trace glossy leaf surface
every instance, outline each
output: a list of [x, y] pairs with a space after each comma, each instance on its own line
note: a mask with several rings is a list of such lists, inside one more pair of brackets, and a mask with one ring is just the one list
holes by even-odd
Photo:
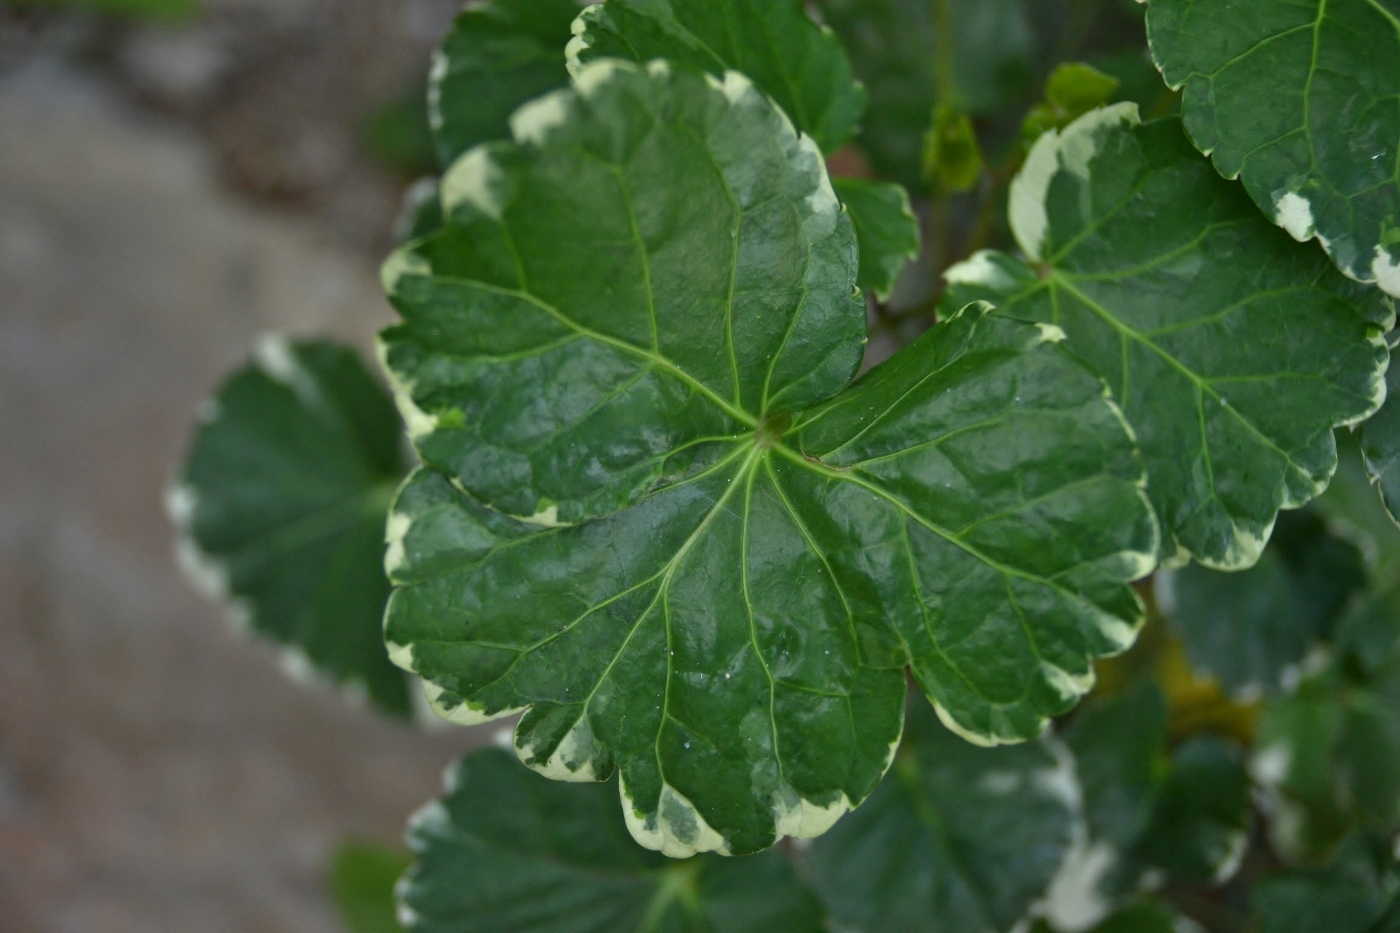
[[[920, 188], [924, 136], [937, 103], [958, 107], [974, 114], [986, 114], [1012, 103], [1029, 83], [1035, 39], [1023, 0], [949, 0], [947, 28], [941, 37], [935, 13], [937, 5], [926, 0], [820, 0], [823, 17], [846, 44], [856, 75], [868, 89], [869, 105], [858, 141], [879, 173], [912, 189]], [[953, 61], [954, 100], [940, 99], [934, 74], [941, 40]]]
[[1355, 280], [1375, 283], [1393, 295], [1400, 295], [1400, 108], [1400, 2], [1387, 0], [1152, 0], [1147, 13], [1151, 52], [1170, 85], [1183, 88], [1183, 117], [1192, 139], [1227, 178], [1239, 178], [1265, 213], [1300, 241], [1317, 237], [1338, 266]]
[[1183, 643], [1194, 668], [1216, 676], [1226, 689], [1238, 696], [1255, 696], [1297, 684], [1300, 665], [1311, 651], [1327, 639], [1348, 598], [1367, 583], [1363, 554], [1355, 545], [1328, 532], [1325, 522], [1315, 511], [1281, 512], [1273, 537], [1257, 565], [1239, 573], [1224, 573], [1192, 565], [1158, 578], [1158, 600]]
[[788, 860], [776, 852], [732, 860], [709, 855], [675, 863], [637, 846], [627, 833], [613, 788], [603, 785], [566, 785], [547, 781], [525, 769], [506, 752], [492, 749], [475, 752], [450, 771], [446, 796], [422, 810], [410, 823], [409, 842], [418, 859], [399, 890], [408, 930], [426, 933], [817, 933], [824, 929], [821, 907], [796, 876]]
[[410, 711], [407, 679], [387, 658], [381, 636], [382, 617], [390, 587], [383, 571], [384, 523], [395, 488], [408, 468], [402, 445], [402, 427], [391, 401], [353, 350], [326, 342], [296, 343], [270, 337], [262, 344], [254, 364], [233, 375], [208, 405], [191, 449], [169, 497], [170, 512], [184, 534], [180, 556], [191, 576], [215, 597], [228, 600], [236, 623], [282, 646], [289, 671], [298, 677], [316, 673], [352, 690], [365, 692], [379, 707], [404, 716]]
[[806, 16], [801, 0], [606, 0], [591, 7], [580, 17], [569, 51], [571, 69], [602, 57], [624, 58], [641, 64], [659, 57], [721, 78], [728, 69], [743, 73], [778, 103], [801, 131], [811, 135], [824, 152], [832, 152], [848, 142], [865, 107], [866, 93], [853, 77], [850, 64], [838, 38]]
[[390, 604], [385, 631], [396, 661], [427, 678], [432, 703], [452, 720], [471, 724], [529, 707], [515, 735], [522, 760], [560, 779], [601, 779], [620, 767], [628, 819], [639, 841], [672, 854], [757, 851], [782, 835], [815, 836], [876, 787], [901, 730], [904, 665], [959, 730], [982, 743], [1029, 739], [1092, 684], [1091, 659], [1131, 644], [1142, 610], [1127, 582], [1149, 571], [1157, 537], [1133, 444], [1100, 383], [1057, 344], [1058, 330], [988, 317], [985, 305], [967, 308], [841, 393], [861, 361], [865, 312], [855, 288], [854, 236], [815, 150], [753, 85], [731, 72], [724, 82], [654, 64], [646, 71], [614, 61], [585, 67], [573, 93], [536, 103], [516, 116], [517, 143], [477, 151], [444, 179], [449, 229], [391, 258], [386, 276], [405, 323], [384, 333], [384, 355], [428, 470], [409, 483], [390, 517], [389, 571], [401, 587]]
[[859, 288], [874, 294], [881, 302], [889, 297], [906, 263], [917, 258], [920, 246], [920, 228], [909, 201], [908, 194], [901, 185], [851, 178], [833, 178], [832, 182], [837, 195], [849, 213], [856, 233], [860, 260], [857, 281]]
[[1394, 310], [1386, 296], [1339, 276], [1316, 248], [1295, 243], [1260, 217], [1238, 186], [1223, 180], [1192, 149], [1174, 119], [1139, 126], [1134, 104], [1124, 104], [1089, 113], [1062, 132], [1042, 135], [1012, 188], [1010, 210], [1013, 231], [1032, 266], [998, 253], [983, 253], [946, 273], [951, 286], [945, 307], [984, 297], [1008, 317], [1054, 323], [1068, 334], [1069, 346], [1109, 383], [1142, 447], [1169, 560], [1190, 556], [1217, 569], [1241, 569], [1257, 561], [1280, 509], [1299, 506], [1323, 491], [1337, 464], [1332, 428], [1366, 419], [1382, 402], [1388, 353], [1382, 335], [1393, 324]]
[[578, 0], [489, 0], [461, 12], [435, 56], [428, 92], [430, 122], [434, 130], [438, 155], [444, 166], [450, 165], [458, 156], [480, 143], [509, 137], [508, 117], [522, 104], [568, 83], [564, 50], [571, 37], [571, 24], [584, 5]]
[[1069, 849], [1079, 804], [1072, 766], [1063, 747], [1048, 737], [1010, 748], [984, 749], [971, 746], [947, 730], [917, 698], [906, 739], [889, 776], [868, 802], [814, 844], [808, 856], [814, 886], [841, 928], [864, 933], [933, 933], [947, 929], [967, 933], [1004, 933], [1017, 925], [1045, 893]]

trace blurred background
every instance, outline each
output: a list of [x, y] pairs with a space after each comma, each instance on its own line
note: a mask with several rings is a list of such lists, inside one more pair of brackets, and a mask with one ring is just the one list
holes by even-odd
[[[442, 769], [468, 747], [489, 740], [493, 728], [423, 733], [318, 686], [295, 683], [278, 670], [275, 651], [238, 637], [182, 578], [172, 557], [173, 532], [161, 506], [164, 487], [187, 446], [199, 405], [267, 330], [345, 338], [368, 354], [372, 333], [392, 320], [375, 272], [390, 245], [406, 186], [435, 170], [422, 91], [432, 51], [462, 6], [457, 0], [0, 0], [0, 930], [4, 933], [331, 933], [342, 930], [327, 874], [347, 839], [397, 845], [406, 816], [437, 793]], [[1027, 5], [1033, 24], [1005, 41], [1016, 54], [995, 62], [968, 51], [978, 90], [1009, 84], [1011, 97], [1033, 103], [1051, 63], [1128, 42], [1122, 73], [1161, 97], [1160, 80], [1141, 53], [1141, 11], [1127, 0], [1048, 0]], [[942, 262], [934, 249], [901, 286], [911, 306], [927, 300]], [[832, 169], [858, 175], [862, 159], [839, 152]], [[1021, 108], [996, 136], [1019, 139]], [[877, 358], [898, 344], [888, 333], [871, 344]]]
[[197, 407], [266, 329], [341, 336], [362, 347], [391, 317], [376, 278], [406, 182], [425, 169], [423, 82], [430, 56], [461, 0], [199, 0], [105, 0], [88, 4], [0, 2], [0, 929], [8, 933], [341, 932], [325, 880], [333, 852], [350, 837], [397, 844], [406, 816], [438, 792], [442, 768], [479, 737], [464, 732], [427, 736], [334, 694], [284, 678], [272, 651], [234, 635], [214, 605], [190, 590], [172, 561], [172, 532], [161, 505], [164, 485], [186, 447]]

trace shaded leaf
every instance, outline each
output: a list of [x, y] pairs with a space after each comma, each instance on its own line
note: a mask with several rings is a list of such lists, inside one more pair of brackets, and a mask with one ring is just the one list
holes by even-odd
[[385, 516], [395, 489], [408, 468], [401, 441], [402, 426], [388, 397], [351, 349], [326, 342], [291, 343], [271, 337], [261, 345], [254, 364], [234, 374], [209, 403], [186, 460], [169, 494], [169, 510], [183, 533], [180, 556], [193, 579], [214, 596], [228, 600], [237, 623], [282, 646], [289, 671], [299, 676], [316, 672], [345, 687], [364, 692], [381, 708], [404, 716], [410, 711], [407, 679], [389, 663], [381, 637], [381, 622], [390, 587], [383, 570]]
[[431, 704], [454, 721], [472, 724], [528, 707], [514, 740], [522, 759], [556, 778], [599, 779], [620, 768], [629, 824], [640, 841], [676, 856], [702, 850], [753, 852], [783, 835], [814, 836], [875, 789], [901, 730], [904, 665], [962, 732], [984, 743], [1028, 739], [1090, 687], [1093, 657], [1124, 649], [1134, 638], [1142, 607], [1125, 582], [1149, 571], [1157, 537], [1133, 444], [1099, 382], [1058, 345], [1058, 330], [987, 317], [985, 305], [969, 307], [842, 393], [862, 359], [865, 308], [855, 289], [854, 234], [831, 189], [819, 153], [766, 98], [732, 72], [725, 83], [655, 63], [645, 70], [615, 61], [584, 67], [574, 92], [541, 101], [516, 116], [517, 143], [476, 150], [443, 180], [450, 228], [392, 257], [385, 277], [405, 323], [384, 333], [384, 357], [428, 471], [410, 481], [391, 515], [389, 569], [398, 584], [385, 626], [394, 659], [427, 679]]
[[544, 780], [519, 765], [506, 751], [490, 749], [472, 753], [449, 773], [446, 797], [422, 810], [410, 823], [409, 842], [417, 858], [399, 890], [408, 929], [417, 933], [740, 933], [819, 933], [824, 927], [820, 905], [796, 876], [788, 860], [775, 852], [732, 861], [709, 855], [675, 863], [637, 846], [629, 837], [619, 809], [616, 791], [605, 785], [564, 785]]
[[860, 263], [856, 282], [861, 289], [873, 293], [881, 302], [888, 299], [906, 263], [917, 258], [920, 244], [920, 228], [909, 201], [908, 194], [901, 185], [851, 178], [833, 178], [832, 183], [837, 196], [848, 210], [857, 236]]
[[1250, 697], [1296, 685], [1301, 664], [1311, 651], [1330, 638], [1336, 620], [1350, 596], [1367, 584], [1363, 554], [1354, 544], [1328, 533], [1324, 520], [1312, 511], [1282, 512], [1270, 543], [1256, 566], [1239, 573], [1224, 573], [1193, 565], [1159, 576], [1157, 593], [1162, 606], [1196, 668], [1216, 676], [1233, 695]]
[[1223, 883], [1233, 877], [1241, 863], [1248, 844], [1251, 821], [1250, 783], [1242, 762], [1242, 752], [1234, 742], [1215, 736], [1199, 735], [1187, 739], [1172, 755], [1171, 767], [1157, 797], [1150, 825], [1141, 845], [1144, 857], [1179, 878], [1202, 882]]
[[1392, 367], [1387, 373], [1387, 400], [1376, 415], [1362, 425], [1360, 435], [1361, 448], [1367, 475], [1378, 489], [1387, 514], [1398, 524], [1400, 512], [1400, 367]]
[[1400, 588], [1392, 580], [1357, 599], [1340, 622], [1334, 664], [1300, 686], [1294, 696], [1268, 704], [1263, 714], [1252, 767], [1257, 781], [1276, 792], [1272, 830], [1279, 848], [1289, 853], [1304, 854], [1323, 850], [1351, 828], [1365, 825], [1387, 832], [1400, 827]]
[[1389, 0], [1151, 0], [1147, 19], [1151, 52], [1171, 87], [1183, 89], [1182, 113], [1191, 138], [1226, 178], [1239, 178], [1265, 214], [1301, 241], [1317, 237], [1343, 272], [1359, 281], [1377, 283], [1391, 295], [1400, 295], [1400, 116], [1394, 103], [1400, 87], [1400, 6]]
[[1149, 492], [1163, 527], [1167, 559], [1182, 560], [1187, 554], [1216, 569], [1242, 569], [1258, 560], [1280, 509], [1298, 507], [1323, 491], [1337, 464], [1332, 428], [1364, 420], [1381, 404], [1388, 353], [1383, 337], [1395, 314], [1386, 296], [1337, 275], [1317, 249], [1294, 243], [1261, 218], [1238, 187], [1219, 178], [1188, 144], [1175, 120], [1138, 125], [1135, 105], [1123, 104], [1092, 112], [1061, 132], [1042, 136], [1012, 187], [1010, 210], [1013, 232], [1033, 267], [998, 253], [983, 253], [949, 271], [945, 308], [983, 297], [1008, 317], [1055, 323], [1067, 332], [1070, 347], [1109, 383], [1142, 447], [1149, 474]]
[[1147, 866], [1139, 847], [1150, 825], [1168, 766], [1166, 749], [1168, 712], [1164, 696], [1151, 682], [1141, 682], [1126, 693], [1094, 702], [1076, 714], [1063, 738], [1072, 752], [1083, 799], [1086, 835], [1072, 852], [1047, 907], [1048, 918], [1062, 929], [1083, 930], [1101, 921], [1122, 899], [1136, 889]]
[[1344, 844], [1331, 863], [1323, 868], [1275, 875], [1256, 884], [1251, 895], [1252, 906], [1260, 919], [1261, 933], [1394, 933], [1400, 913], [1396, 895], [1400, 880], [1391, 844], [1384, 840], [1358, 833]]
[[966, 933], [1003, 933], [1015, 927], [1044, 895], [1069, 849], [1079, 806], [1073, 771], [1063, 747], [1049, 737], [1011, 748], [983, 749], [971, 746], [941, 726], [928, 708], [916, 700], [906, 739], [889, 777], [862, 808], [845, 817], [810, 849], [808, 861], [814, 886], [841, 928], [864, 933], [931, 933], [948, 929]]
[[740, 71], [777, 102], [801, 131], [811, 135], [824, 152], [832, 152], [848, 142], [865, 107], [866, 92], [853, 78], [850, 64], [838, 38], [806, 16], [802, 0], [606, 0], [589, 8], [579, 19], [576, 38], [569, 46], [570, 67], [576, 72], [583, 64], [606, 56], [642, 63], [660, 58], [722, 78], [728, 70]]
[[975, 115], [989, 114], [1013, 103], [1028, 85], [1031, 73], [1034, 35], [1022, 0], [948, 0], [950, 35], [943, 39], [952, 58], [957, 100], [942, 100], [937, 96], [935, 75], [940, 39], [935, 23], [935, 5], [927, 0], [821, 0], [819, 5], [825, 19], [846, 44], [856, 75], [868, 89], [869, 105], [858, 141], [880, 174], [916, 190], [920, 187], [924, 135], [937, 104], [948, 104]]
[[395, 899], [395, 883], [408, 867], [411, 860], [408, 854], [371, 844], [353, 843], [342, 846], [335, 856], [331, 872], [332, 893], [342, 921], [348, 933], [400, 933], [403, 929], [397, 919]]
[[564, 51], [571, 37], [571, 24], [582, 8], [581, 0], [489, 0], [461, 12], [435, 56], [428, 91], [430, 121], [435, 134], [437, 154], [445, 167], [476, 144], [509, 137], [508, 117], [522, 104], [568, 83]]

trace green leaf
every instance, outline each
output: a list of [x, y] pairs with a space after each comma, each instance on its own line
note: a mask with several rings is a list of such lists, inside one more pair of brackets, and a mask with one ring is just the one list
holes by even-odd
[[1190, 137], [1228, 179], [1238, 177], [1264, 212], [1299, 241], [1317, 237], [1343, 272], [1361, 282], [1376, 283], [1391, 295], [1400, 295], [1400, 119], [1393, 101], [1400, 92], [1400, 8], [1391, 0], [1252, 0], [1243, 8], [1232, 0], [1151, 0], [1147, 21], [1152, 55], [1171, 87], [1184, 89], [1182, 111]]
[[435, 177], [425, 177], [410, 185], [403, 194], [399, 214], [394, 226], [393, 237], [395, 243], [400, 244], [423, 238], [441, 229], [445, 223], [443, 215], [439, 187], [439, 180]]
[[[1091, 928], [1087, 933], [1195, 933], [1201, 929], [1190, 921], [1183, 918], [1166, 905], [1153, 901], [1143, 901], [1120, 910]], [[1056, 928], [1041, 921], [1032, 929], [1032, 933], [1052, 933]], [[1077, 926], [1063, 928], [1081, 931], [1086, 928]]]
[[1188, 555], [1215, 569], [1242, 569], [1258, 560], [1280, 509], [1298, 507], [1324, 490], [1337, 464], [1332, 427], [1364, 420], [1384, 398], [1383, 374], [1389, 357], [1383, 338], [1395, 311], [1386, 296], [1336, 275], [1319, 250], [1295, 243], [1261, 218], [1237, 186], [1223, 180], [1193, 151], [1174, 119], [1140, 126], [1135, 105], [1123, 104], [1092, 112], [1061, 132], [1043, 135], [1011, 188], [1010, 215], [1013, 231], [1032, 266], [998, 253], [983, 253], [948, 271], [947, 308], [975, 299], [991, 300], [1006, 317], [1055, 323], [1067, 332], [1070, 347], [1109, 383], [1144, 451], [1151, 497], [1164, 530], [1167, 558], [1177, 562]]
[[351, 349], [325, 342], [290, 343], [271, 337], [263, 342], [253, 364], [233, 375], [208, 404], [186, 460], [169, 494], [169, 511], [183, 533], [179, 556], [193, 579], [212, 595], [227, 600], [236, 624], [283, 646], [289, 672], [297, 676], [315, 671], [346, 687], [363, 692], [382, 709], [406, 716], [410, 709], [407, 679], [389, 663], [381, 637], [381, 621], [390, 586], [383, 569], [385, 515], [396, 487], [408, 468], [401, 442], [402, 427], [390, 399]]
[[869, 800], [814, 844], [807, 859], [815, 889], [841, 927], [857, 933], [931, 933], [948, 929], [964, 933], [1004, 933], [1015, 927], [1045, 894], [1071, 845], [1079, 803], [1072, 766], [1063, 747], [1047, 736], [1017, 747], [990, 749], [973, 747], [939, 725], [932, 713], [920, 704], [910, 717], [909, 733], [889, 777]]
[[832, 183], [837, 196], [849, 212], [857, 238], [860, 263], [856, 282], [861, 289], [873, 293], [881, 302], [888, 299], [906, 263], [917, 258], [920, 247], [920, 226], [911, 206], [907, 191], [899, 184], [875, 182], [852, 178], [833, 178]]
[[[941, 38], [935, 23], [935, 4], [929, 0], [822, 0], [819, 4], [826, 22], [836, 31], [850, 54], [855, 73], [869, 91], [869, 106], [858, 141], [880, 174], [916, 190], [921, 184], [924, 134], [936, 104], [949, 104], [975, 115], [990, 114], [1014, 103], [1027, 87], [1032, 70], [1034, 37], [1023, 0], [948, 0], [948, 33]], [[937, 95], [935, 75], [940, 47], [952, 58], [952, 76], [957, 99], [943, 100]]]
[[1112, 102], [1122, 82], [1086, 63], [1061, 63], [1051, 74], [1046, 83], [1044, 103], [1032, 108], [1023, 121], [1022, 135], [1028, 145], [1032, 144], [1045, 132], [1062, 128], [1090, 111]]
[[353, 843], [342, 846], [335, 856], [331, 872], [331, 887], [341, 919], [348, 933], [402, 933], [403, 928], [396, 918], [395, 883], [408, 867], [411, 860], [408, 854], [371, 844]]
[[1339, 626], [1335, 663], [1301, 685], [1294, 696], [1267, 704], [1261, 716], [1253, 765], [1256, 780], [1274, 793], [1272, 831], [1279, 848], [1289, 854], [1305, 855], [1325, 849], [1351, 828], [1365, 825], [1385, 832], [1400, 828], [1400, 589], [1392, 580], [1355, 600]]
[[490, 0], [461, 12], [435, 56], [428, 89], [430, 119], [435, 135], [438, 156], [445, 167], [476, 144], [509, 137], [508, 117], [522, 104], [569, 83], [564, 51], [571, 37], [571, 24], [581, 10], [581, 0]]
[[603, 57], [626, 59], [642, 64], [657, 57], [722, 78], [729, 69], [743, 73], [764, 93], [772, 97], [802, 131], [810, 135], [825, 153], [835, 151], [850, 139], [865, 107], [866, 92], [853, 78], [850, 64], [838, 38], [806, 16], [802, 0], [606, 0], [588, 8], [580, 17], [568, 50], [571, 71], [577, 72], [582, 65]]
[[1367, 584], [1364, 556], [1354, 544], [1328, 533], [1325, 521], [1313, 511], [1282, 512], [1271, 541], [1257, 565], [1243, 572], [1228, 574], [1194, 565], [1159, 576], [1157, 592], [1160, 605], [1182, 642], [1194, 668], [1215, 675], [1230, 693], [1245, 698], [1275, 692], [1297, 683], [1299, 667], [1311, 651], [1330, 638], [1334, 624], [1350, 596]]
[[411, 480], [391, 514], [389, 568], [399, 588], [389, 606], [385, 633], [396, 661], [427, 678], [432, 704], [454, 721], [471, 724], [529, 707], [514, 739], [522, 760], [558, 778], [597, 779], [620, 767], [628, 820], [639, 841], [672, 854], [757, 851], [783, 835], [814, 836], [875, 789], [901, 730], [904, 664], [960, 731], [984, 743], [1028, 739], [1090, 687], [1093, 658], [1124, 649], [1135, 638], [1142, 607], [1126, 582], [1147, 573], [1158, 541], [1133, 444], [1100, 383], [1057, 344], [1058, 329], [993, 319], [981, 305], [965, 309], [842, 393], [861, 362], [865, 309], [855, 289], [854, 234], [831, 189], [819, 153], [765, 97], [734, 72], [724, 82], [654, 63], [645, 70], [615, 60], [585, 67], [572, 90], [516, 114], [517, 143], [477, 149], [443, 180], [449, 229], [392, 257], [385, 278], [406, 322], [384, 333], [384, 357], [428, 471]]
[[1364, 424], [1359, 432], [1343, 431], [1337, 433], [1339, 464], [1337, 471], [1326, 493], [1314, 502], [1314, 506], [1340, 534], [1357, 542], [1366, 556], [1369, 565], [1381, 568], [1400, 553], [1400, 531], [1377, 496], [1368, 477], [1357, 436], [1364, 435], [1367, 429]]
[[1250, 782], [1242, 763], [1242, 752], [1234, 742], [1213, 735], [1198, 735], [1189, 738], [1173, 753], [1171, 767], [1154, 807], [1153, 817], [1141, 846], [1144, 856], [1176, 877], [1194, 881], [1222, 883], [1233, 877], [1241, 863], [1248, 844], [1251, 821]]
[[1252, 906], [1260, 920], [1260, 933], [1394, 933], [1400, 914], [1400, 902], [1395, 895], [1400, 882], [1392, 846], [1388, 841], [1358, 833], [1344, 844], [1332, 862], [1323, 868], [1285, 873], [1266, 878], [1254, 886], [1251, 897]]
[[1167, 703], [1157, 686], [1146, 682], [1119, 696], [1097, 700], [1074, 715], [1063, 739], [1073, 753], [1082, 793], [1086, 835], [1071, 853], [1058, 890], [1048, 905], [1049, 919], [1064, 929], [1084, 930], [1103, 919], [1122, 898], [1136, 890], [1148, 866], [1139, 849], [1149, 827], [1168, 766], [1166, 749], [1168, 717]]
[[613, 788], [603, 785], [561, 785], [540, 778], [519, 765], [506, 751], [490, 749], [472, 753], [449, 773], [446, 796], [422, 810], [410, 823], [409, 842], [418, 860], [401, 885], [400, 898], [407, 928], [414, 933], [818, 933], [824, 929], [820, 905], [797, 877], [787, 859], [774, 852], [737, 860], [706, 856], [675, 862], [638, 847], [628, 836]]
[[923, 159], [924, 179], [941, 191], [951, 193], [968, 192], [976, 187], [982, 176], [984, 164], [983, 155], [970, 119], [967, 114], [946, 105], [939, 105], [935, 110], [933, 125], [926, 135]]
[[1393, 521], [1400, 525], [1400, 481], [1400, 367], [1392, 367], [1387, 373], [1387, 399], [1377, 414], [1362, 426], [1360, 434], [1361, 448], [1368, 477], [1378, 488], [1386, 511]]

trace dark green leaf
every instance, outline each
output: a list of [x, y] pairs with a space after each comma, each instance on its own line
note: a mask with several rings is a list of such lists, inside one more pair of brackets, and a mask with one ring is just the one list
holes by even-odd
[[1167, 559], [1190, 557], [1217, 569], [1243, 569], [1258, 560], [1280, 509], [1298, 507], [1324, 490], [1337, 464], [1332, 427], [1358, 422], [1374, 412], [1384, 397], [1383, 373], [1389, 357], [1383, 336], [1394, 320], [1394, 308], [1386, 297], [1337, 275], [1317, 249], [1293, 242], [1261, 218], [1237, 186], [1223, 180], [1193, 151], [1174, 119], [1139, 126], [1134, 104], [1123, 104], [1092, 112], [1063, 131], [1042, 136], [1012, 187], [1010, 210], [1013, 232], [1033, 265], [986, 252], [946, 273], [951, 285], [945, 308], [983, 297], [1009, 317], [1054, 323], [1067, 331], [1070, 347], [1110, 384], [1141, 445], [1149, 473], [1149, 491], [1163, 527]]
[[1267, 878], [1256, 885], [1252, 893], [1252, 904], [1261, 921], [1261, 933], [1393, 933], [1398, 915], [1396, 893], [1400, 886], [1400, 878], [1391, 844], [1384, 840], [1358, 833], [1344, 844], [1333, 861], [1325, 868], [1280, 874]]
[[[937, 104], [949, 104], [976, 115], [989, 114], [1013, 103], [1029, 84], [1034, 38], [1022, 0], [948, 0], [949, 33], [940, 38], [935, 22], [935, 3], [925, 0], [820, 0], [823, 17], [840, 36], [850, 54], [855, 73], [869, 91], [869, 104], [859, 142], [880, 174], [912, 188], [920, 187], [924, 134]], [[956, 100], [939, 100], [935, 78], [941, 38], [946, 54], [951, 55]]]
[[815, 889], [842, 928], [863, 933], [995, 933], [1010, 931], [1046, 893], [1070, 846], [1079, 804], [1073, 771], [1064, 748], [1048, 737], [1011, 748], [986, 749], [973, 747], [939, 725], [931, 710], [916, 700], [907, 736], [890, 775], [864, 806], [846, 817], [812, 847], [808, 860]]
[[848, 142], [865, 107], [865, 90], [853, 79], [850, 62], [836, 37], [806, 16], [802, 0], [606, 0], [589, 8], [579, 19], [576, 38], [569, 46], [570, 68], [576, 71], [583, 64], [606, 56], [644, 63], [657, 57], [722, 78], [727, 70], [740, 71], [777, 102], [801, 131], [811, 135], [824, 152], [832, 152]]
[[1400, 588], [1391, 582], [1357, 599], [1339, 624], [1335, 665], [1302, 685], [1294, 696], [1266, 705], [1259, 727], [1253, 770], [1260, 783], [1276, 792], [1272, 829], [1279, 848], [1290, 853], [1307, 854], [1324, 848], [1353, 826], [1368, 825], [1387, 832], [1400, 827]]
[[1221, 883], [1230, 879], [1239, 868], [1248, 844], [1251, 821], [1250, 783], [1242, 763], [1242, 752], [1233, 742], [1211, 735], [1197, 735], [1186, 740], [1173, 754], [1171, 768], [1155, 804], [1152, 820], [1142, 844], [1143, 854], [1155, 864], [1186, 880]]
[[1387, 400], [1378, 413], [1363, 425], [1361, 432], [1361, 447], [1368, 476], [1378, 488], [1387, 513], [1400, 525], [1400, 482], [1400, 365], [1387, 370]]
[[1366, 470], [1357, 435], [1366, 433], [1364, 424], [1360, 432], [1342, 431], [1337, 433], [1339, 463], [1337, 471], [1326, 493], [1317, 500], [1314, 506], [1337, 532], [1358, 543], [1366, 556], [1369, 565], [1381, 567], [1400, 554], [1400, 531], [1377, 496]]
[[1082, 794], [1087, 835], [1071, 853], [1055, 896], [1048, 905], [1049, 918], [1064, 929], [1082, 930], [1100, 921], [1120, 899], [1137, 889], [1147, 865], [1139, 850], [1150, 823], [1167, 769], [1166, 753], [1168, 710], [1162, 694], [1152, 683], [1145, 683], [1120, 696], [1099, 700], [1076, 714], [1063, 738], [1073, 753]]
[[428, 94], [431, 122], [436, 136], [437, 152], [443, 165], [450, 165], [458, 156], [480, 143], [509, 137], [508, 117], [525, 102], [569, 83], [564, 51], [571, 37], [571, 24], [582, 8], [581, 0], [490, 0], [461, 12], [434, 59]]
[[797, 878], [788, 860], [774, 852], [737, 860], [707, 855], [676, 863], [639, 847], [629, 838], [619, 808], [617, 792], [609, 785], [558, 785], [530, 773], [505, 752], [493, 749], [473, 753], [449, 774], [446, 797], [422, 810], [410, 824], [409, 840], [418, 860], [405, 878], [400, 895], [407, 927], [415, 933], [820, 933], [824, 923], [819, 903]]
[[833, 178], [832, 182], [837, 195], [849, 213], [857, 236], [860, 261], [857, 284], [883, 301], [888, 299], [907, 261], [917, 258], [920, 244], [920, 227], [911, 207], [907, 191], [899, 184], [875, 182], [851, 178]]
[[865, 310], [855, 288], [854, 234], [832, 191], [816, 147], [739, 74], [716, 80], [654, 63], [645, 70], [614, 60], [584, 67], [572, 92], [545, 99], [516, 115], [517, 143], [476, 149], [443, 182], [449, 228], [391, 258], [386, 279], [406, 322], [384, 334], [385, 358], [424, 461], [433, 469], [410, 482], [391, 516], [389, 567], [397, 583], [385, 629], [395, 660], [427, 678], [433, 704], [456, 722], [477, 722], [529, 707], [515, 738], [522, 759], [557, 778], [600, 779], [620, 767], [630, 826], [641, 841], [670, 853], [756, 851], [783, 835], [814, 836], [875, 788], [901, 731], [904, 664], [962, 733], [985, 743], [1028, 739], [1090, 687], [1093, 658], [1124, 649], [1134, 639], [1142, 608], [1126, 582], [1149, 571], [1158, 541], [1133, 444], [1099, 382], [1058, 345], [1058, 329], [990, 318], [981, 304], [962, 311], [842, 393], [861, 361]]
[[1299, 667], [1307, 655], [1330, 637], [1336, 620], [1350, 596], [1367, 584], [1364, 557], [1355, 545], [1329, 533], [1323, 519], [1313, 511], [1282, 512], [1270, 543], [1256, 566], [1240, 573], [1224, 573], [1193, 565], [1158, 577], [1158, 600], [1184, 645], [1193, 666], [1218, 678], [1226, 689], [1237, 696], [1250, 697], [1283, 689], [1297, 684]]
[[1400, 114], [1395, 103], [1400, 87], [1400, 4], [1387, 0], [1151, 0], [1147, 20], [1152, 53], [1170, 85], [1184, 90], [1182, 111], [1190, 137], [1228, 179], [1239, 177], [1264, 212], [1300, 241], [1316, 236], [1339, 267], [1349, 276], [1400, 296]]
[[[1196, 933], [1200, 928], [1190, 921], [1186, 920], [1168, 907], [1154, 901], [1143, 901], [1121, 910], [1089, 929], [1086, 933]], [[1056, 929], [1071, 930], [1075, 933], [1083, 933], [1086, 928], [1078, 925], [1072, 926], [1056, 927], [1042, 920], [1032, 929], [1032, 933], [1055, 933]]]
[[255, 364], [233, 375], [209, 404], [189, 454], [169, 497], [170, 512], [182, 531], [181, 558], [194, 579], [214, 595], [228, 600], [237, 623], [282, 645], [292, 674], [316, 672], [367, 695], [383, 709], [406, 715], [410, 708], [406, 678], [389, 663], [381, 637], [381, 622], [390, 587], [383, 570], [384, 522], [394, 490], [408, 468], [402, 447], [402, 426], [388, 397], [352, 350], [325, 342], [296, 343], [270, 337], [261, 345]]
[[336, 854], [331, 871], [331, 886], [341, 919], [348, 933], [402, 933], [403, 929], [396, 917], [395, 883], [408, 867], [411, 860], [408, 854], [374, 845], [354, 843], [343, 846]]

